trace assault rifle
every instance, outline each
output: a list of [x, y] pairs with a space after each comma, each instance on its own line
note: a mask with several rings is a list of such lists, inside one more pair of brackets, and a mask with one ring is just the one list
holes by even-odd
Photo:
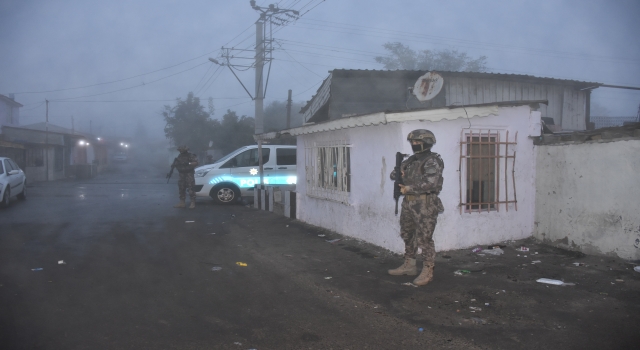
[[168, 173], [166, 177], [167, 178], [167, 182], [168, 184], [175, 168], [175, 162], [176, 164], [175, 159], [173, 163], [172, 163], [170, 172]]
[[406, 155], [398, 152], [396, 154], [396, 163], [394, 168], [395, 176], [394, 187], [394, 191], [393, 195], [395, 200], [395, 215], [399, 214], [398, 213], [398, 201], [401, 194], [401, 189], [400, 185], [404, 185], [402, 178], [401, 164], [403, 160]]

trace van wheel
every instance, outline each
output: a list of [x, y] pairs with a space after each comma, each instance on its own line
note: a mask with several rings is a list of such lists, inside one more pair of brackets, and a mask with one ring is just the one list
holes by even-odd
[[25, 200], [26, 199], [27, 191], [26, 186], [27, 188], [26, 180], [23, 185], [23, 191], [17, 195], [17, 198], [21, 200]]
[[10, 204], [10, 189], [8, 184], [6, 188], [2, 199], [1, 206], [5, 208], [9, 206]]
[[236, 202], [240, 197], [240, 191], [236, 186], [228, 184], [223, 184], [216, 186], [211, 190], [210, 195], [217, 203], [222, 204], [230, 204]]

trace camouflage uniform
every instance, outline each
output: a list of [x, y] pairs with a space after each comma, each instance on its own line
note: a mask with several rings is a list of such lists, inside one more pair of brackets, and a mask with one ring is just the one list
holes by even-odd
[[[428, 151], [413, 154], [401, 164], [401, 169], [404, 173], [403, 179], [405, 186], [405, 196], [402, 203], [400, 220], [401, 236], [405, 243], [405, 258], [415, 260], [418, 248], [422, 249], [423, 261], [425, 265], [433, 266], [435, 259], [435, 247], [432, 237], [437, 221], [438, 213], [445, 210], [438, 195], [442, 188], [444, 163], [439, 154]], [[396, 181], [395, 169], [390, 176], [391, 180]]]
[[195, 204], [196, 195], [193, 189], [195, 185], [194, 172], [194, 166], [188, 163], [197, 163], [197, 155], [186, 152], [184, 152], [174, 159], [172, 166], [178, 170], [179, 174], [178, 186], [179, 188], [179, 197], [181, 201], [184, 201], [186, 196], [184, 192], [188, 191], [190, 199]]

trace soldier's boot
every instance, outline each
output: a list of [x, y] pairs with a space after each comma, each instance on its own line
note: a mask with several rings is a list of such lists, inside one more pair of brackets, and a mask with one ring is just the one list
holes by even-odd
[[404, 264], [395, 269], [391, 269], [387, 271], [391, 275], [397, 275], [395, 276], [404, 275], [416, 275], [417, 273], [416, 263], [416, 259], [405, 258]]
[[433, 274], [434, 266], [432, 265], [427, 265], [425, 264], [420, 274], [413, 282], [413, 284], [420, 286], [428, 284], [433, 278]]
[[185, 200], [183, 199], [181, 199], [179, 203], [175, 205], [174, 204], [174, 208], [184, 208], [185, 206]]
[[190, 209], [194, 209], [195, 207], [195, 201], [196, 200], [192, 199], [188, 208]]

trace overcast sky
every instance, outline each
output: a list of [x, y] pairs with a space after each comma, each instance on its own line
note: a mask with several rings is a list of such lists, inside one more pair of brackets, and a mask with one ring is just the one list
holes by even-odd
[[[144, 124], [152, 136], [163, 137], [162, 108], [193, 91], [206, 105], [208, 97], [213, 97], [218, 119], [228, 108], [242, 115], [254, 116], [253, 102], [230, 71], [208, 61], [209, 57], [220, 58], [222, 47], [251, 50], [255, 44], [255, 22], [259, 14], [244, 0], [112, 0], [99, 2], [82, 0], [0, 0], [0, 94], [14, 93], [16, 100], [24, 105], [21, 111], [22, 125], [45, 120], [45, 99], [49, 99], [49, 119], [51, 123], [70, 128], [72, 116], [77, 129], [88, 131], [91, 120], [94, 133], [130, 135], [138, 123]], [[373, 58], [385, 54], [382, 44], [399, 41], [415, 49], [457, 49], [475, 57], [485, 55], [490, 72], [520, 74], [640, 87], [640, 0], [594, 1], [584, 0], [486, 1], [281, 0], [257, 0], [259, 6], [272, 4], [300, 11], [301, 19], [281, 27], [274, 27], [274, 52], [265, 105], [274, 100], [287, 100], [287, 89], [292, 89], [295, 101], [308, 101], [332, 68], [383, 69]], [[599, 88], [594, 92], [592, 101], [617, 116], [635, 116], [640, 102], [640, 91]], [[254, 70], [237, 72], [244, 85], [254, 94]], [[253, 57], [252, 51], [233, 51], [234, 57]], [[251, 64], [251, 60], [236, 58], [231, 62], [238, 65]]]

